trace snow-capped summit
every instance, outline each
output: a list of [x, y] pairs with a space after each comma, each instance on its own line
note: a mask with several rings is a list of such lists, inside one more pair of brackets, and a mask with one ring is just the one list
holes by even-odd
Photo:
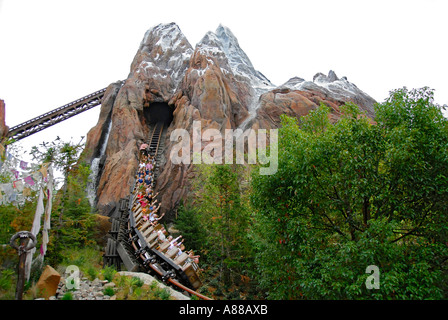
[[[208, 65], [215, 63], [225, 75], [229, 75], [229, 82], [236, 92], [242, 93], [246, 96], [242, 101], [251, 116], [255, 116], [259, 99], [261, 95], [274, 89], [284, 87], [294, 90], [317, 91], [321, 92], [325, 95], [340, 101], [353, 101], [363, 106], [369, 115], [373, 115], [375, 100], [362, 91], [345, 77], [339, 78], [334, 71], [330, 70], [328, 75], [317, 73], [310, 82], [298, 77], [292, 78], [279, 87], [275, 86], [262, 73], [255, 69], [251, 61], [239, 44], [238, 40], [229, 28], [220, 24], [215, 32], [209, 31], [204, 36], [193, 48], [176, 23], [165, 24], [161, 23], [149, 29], [145, 34], [131, 67], [131, 74], [136, 80], [136, 84], [144, 83], [162, 93], [165, 101], [178, 91], [189, 67], [195, 50], [202, 55]], [[208, 69], [207, 65], [203, 65], [195, 70], [200, 77]]]
[[227, 72], [231, 72], [231, 69], [228, 58], [225, 53], [222, 42], [214, 32], [208, 31], [203, 37], [196, 45], [196, 49], [202, 54], [206, 56], [210, 56], [217, 60], [220, 68], [226, 70]]
[[153, 51], [158, 47], [165, 53], [169, 53], [179, 48], [186, 50], [193, 51], [192, 47], [185, 36], [181, 31], [178, 25], [174, 23], [165, 24], [161, 23], [147, 30], [141, 43], [140, 44], [139, 51], [144, 51], [149, 52]]
[[270, 87], [274, 86], [263, 74], [255, 69], [252, 64], [249, 58], [246, 54], [241, 48], [236, 37], [233, 34], [230, 29], [220, 24], [216, 31], [216, 36], [220, 39], [223, 46], [224, 51], [229, 60], [232, 70], [235, 74], [240, 76], [247, 77], [251, 80], [252, 84], [258, 88]]
[[197, 49], [217, 59], [221, 68], [227, 72], [231, 72], [235, 78], [241, 81], [247, 82], [255, 92], [254, 95], [260, 96], [260, 94], [272, 89], [275, 87], [263, 74], [255, 69], [247, 55], [241, 48], [237, 39], [231, 31], [230, 29], [220, 24], [215, 32], [208, 31], [206, 34], [196, 46]]
[[374, 108], [373, 107], [376, 102], [373, 98], [361, 90], [354, 84], [348, 81], [346, 76], [339, 79], [334, 71], [330, 69], [328, 75], [321, 73], [314, 74], [313, 81], [305, 81], [304, 79], [296, 77], [292, 78], [279, 87], [286, 87], [295, 90], [315, 91], [319, 91], [332, 98], [338, 100], [345, 102], [350, 101], [354, 102], [363, 108], [364, 108], [368, 115], [373, 116], [374, 112]]
[[142, 81], [147, 81], [151, 82], [152, 79], [168, 78], [171, 87], [170, 92], [175, 91], [181, 81], [188, 66], [190, 58], [193, 53], [193, 48], [176, 23], [170, 23], [168, 24], [159, 24], [151, 28], [146, 32], [131, 66], [131, 73], [137, 74]]

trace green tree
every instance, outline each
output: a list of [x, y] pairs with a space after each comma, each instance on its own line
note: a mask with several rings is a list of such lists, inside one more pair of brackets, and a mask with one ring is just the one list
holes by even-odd
[[188, 243], [188, 248], [196, 252], [200, 252], [203, 248], [203, 244], [205, 240], [205, 234], [202, 230], [202, 224], [193, 206], [189, 204], [185, 204], [181, 202], [178, 208], [178, 218], [175, 220], [176, 228], [181, 231], [183, 237]]
[[91, 208], [87, 198], [86, 189], [88, 179], [90, 172], [89, 166], [83, 162], [79, 160], [79, 155], [84, 146], [83, 141], [83, 137], [78, 143], [64, 142], [58, 137], [55, 141], [48, 143], [44, 142], [38, 147], [33, 147], [31, 154], [34, 158], [42, 163], [51, 162], [55, 169], [63, 173], [63, 183], [62, 187], [56, 194], [53, 205], [53, 212], [57, 212], [58, 215], [52, 214], [52, 220], [58, 220], [51, 223], [58, 226], [56, 228], [52, 228], [48, 248], [47, 258], [51, 263], [56, 264], [63, 260], [65, 249], [72, 247], [82, 247], [93, 243], [94, 234], [95, 216], [90, 214]]
[[83, 150], [84, 145], [83, 141], [84, 137], [77, 143], [67, 142], [62, 141], [59, 136], [55, 140], [49, 143], [45, 141], [38, 146], [32, 146], [31, 155], [33, 156], [33, 160], [36, 160], [40, 163], [51, 163], [55, 169], [61, 171], [63, 175], [63, 189], [62, 204], [59, 208], [59, 225], [62, 225], [63, 214], [65, 205], [65, 201], [67, 197], [67, 190], [69, 182], [69, 176], [71, 172], [75, 167], [78, 161], [80, 152]]
[[[448, 178], [448, 122], [443, 116], [440, 107], [433, 103], [433, 92], [426, 88], [409, 91], [405, 88], [393, 91], [385, 102], [376, 106], [376, 124], [362, 114], [354, 104], [347, 104], [342, 108], [343, 117], [332, 126], [328, 121], [328, 108], [322, 106], [302, 119], [301, 125], [296, 119], [283, 117], [279, 137], [279, 171], [272, 176], [262, 176], [254, 172], [251, 202], [257, 213], [253, 233], [258, 248], [256, 261], [261, 275], [261, 285], [269, 291], [269, 297], [277, 299], [410, 299], [442, 298], [446, 289], [447, 230]], [[365, 283], [368, 276], [366, 269], [371, 264], [380, 269], [380, 289], [367, 289]]]
[[[181, 232], [188, 231], [193, 238], [200, 240], [196, 244], [201, 255], [201, 265], [205, 264], [217, 267], [210, 269], [209, 277], [214, 277], [217, 270], [219, 277], [219, 287], [228, 288], [233, 284], [240, 281], [241, 277], [251, 266], [253, 262], [247, 237], [250, 219], [250, 211], [242, 189], [241, 180], [244, 176], [242, 165], [204, 165], [198, 166], [197, 175], [193, 188], [193, 195], [179, 212], [179, 221], [177, 225]], [[186, 229], [185, 224], [191, 226]]]

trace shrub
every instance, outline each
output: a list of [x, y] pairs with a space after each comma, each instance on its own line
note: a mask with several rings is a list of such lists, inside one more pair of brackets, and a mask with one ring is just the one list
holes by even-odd
[[132, 287], [136, 287], [138, 288], [143, 286], [144, 282], [143, 280], [138, 277], [134, 276], [133, 278], [132, 276], [130, 283]]
[[104, 295], [113, 296], [115, 294], [115, 290], [111, 287], [106, 287], [103, 291]]
[[73, 300], [73, 296], [72, 292], [69, 291], [65, 293], [61, 299], [62, 300]]
[[108, 267], [103, 268], [101, 272], [105, 280], [109, 281], [110, 282], [112, 281], [117, 271], [111, 266], [106, 266]]

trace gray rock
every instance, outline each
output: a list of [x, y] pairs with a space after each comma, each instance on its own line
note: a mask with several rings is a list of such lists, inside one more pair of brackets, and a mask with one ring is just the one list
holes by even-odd
[[103, 287], [104, 288], [108, 288], [109, 287], [113, 288], [117, 286], [116, 285], [114, 282], [108, 282], [110, 283], [106, 283]]
[[328, 76], [329, 77], [327, 77], [330, 82], [335, 82], [333, 81], [339, 80], [339, 79], [333, 70], [330, 70]]

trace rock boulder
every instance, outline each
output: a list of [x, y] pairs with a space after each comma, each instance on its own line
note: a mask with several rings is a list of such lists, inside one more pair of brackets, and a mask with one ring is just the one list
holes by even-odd
[[52, 296], [56, 294], [61, 276], [55, 269], [48, 265], [46, 265], [36, 285], [37, 287], [39, 296], [44, 298], [47, 300]]

